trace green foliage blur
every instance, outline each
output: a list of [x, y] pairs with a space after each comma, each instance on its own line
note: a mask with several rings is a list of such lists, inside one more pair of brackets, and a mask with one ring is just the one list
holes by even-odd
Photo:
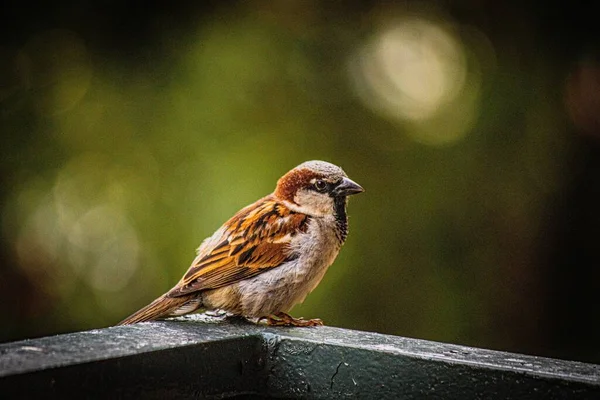
[[[157, 6], [126, 2], [92, 2], [40, 5], [33, 12], [15, 2], [4, 18], [0, 47], [1, 201], [0, 341], [113, 325], [173, 286], [193, 260], [195, 248], [237, 210], [272, 191], [278, 177], [304, 160], [323, 159], [342, 166], [367, 192], [349, 200], [350, 232], [346, 245], [320, 285], [292, 315], [321, 318], [329, 325], [491, 348], [600, 362], [600, 349], [593, 339], [599, 331], [597, 316], [599, 280], [585, 278], [599, 261], [564, 238], [584, 226], [598, 233], [598, 205], [580, 205], [587, 186], [598, 192], [598, 181], [575, 180], [597, 153], [598, 99], [600, 75], [592, 59], [599, 35], [585, 35], [586, 8], [576, 2], [562, 21], [562, 4], [431, 2], [390, 4], [386, 2], [191, 2]], [[562, 218], [580, 209], [578, 221]]]

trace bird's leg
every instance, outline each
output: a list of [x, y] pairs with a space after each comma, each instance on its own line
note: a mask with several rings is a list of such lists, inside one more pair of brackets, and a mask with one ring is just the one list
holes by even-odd
[[302, 318], [295, 318], [284, 312], [280, 312], [264, 318], [269, 326], [294, 326], [298, 327], [317, 326], [322, 326], [324, 322], [320, 319], [313, 319], [305, 320]]

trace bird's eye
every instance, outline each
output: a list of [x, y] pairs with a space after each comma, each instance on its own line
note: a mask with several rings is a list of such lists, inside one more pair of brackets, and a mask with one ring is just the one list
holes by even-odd
[[327, 183], [323, 180], [318, 179], [314, 184], [315, 189], [320, 192], [324, 192], [327, 188]]

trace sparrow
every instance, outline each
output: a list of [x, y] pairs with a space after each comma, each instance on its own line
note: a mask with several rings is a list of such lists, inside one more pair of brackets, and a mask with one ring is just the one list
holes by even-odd
[[190, 267], [178, 283], [166, 293], [119, 323], [123, 325], [187, 314], [200, 310], [220, 310], [258, 322], [266, 320], [267, 325], [288, 326], [315, 326], [324, 324], [320, 319], [293, 318], [288, 313], [294, 305], [303, 302], [306, 297], [320, 282], [329, 266], [334, 262], [348, 234], [348, 228], [346, 208], [348, 196], [363, 192], [363, 188], [349, 178], [340, 167], [324, 161], [306, 161], [280, 177], [273, 193], [240, 210], [211, 236], [202, 242]]

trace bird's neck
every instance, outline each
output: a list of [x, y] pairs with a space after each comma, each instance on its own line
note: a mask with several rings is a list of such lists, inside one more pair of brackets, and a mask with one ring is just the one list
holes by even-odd
[[348, 233], [347, 212], [346, 214], [347, 197], [334, 197], [334, 212], [336, 224], [336, 235], [338, 240], [342, 245], [345, 241]]

